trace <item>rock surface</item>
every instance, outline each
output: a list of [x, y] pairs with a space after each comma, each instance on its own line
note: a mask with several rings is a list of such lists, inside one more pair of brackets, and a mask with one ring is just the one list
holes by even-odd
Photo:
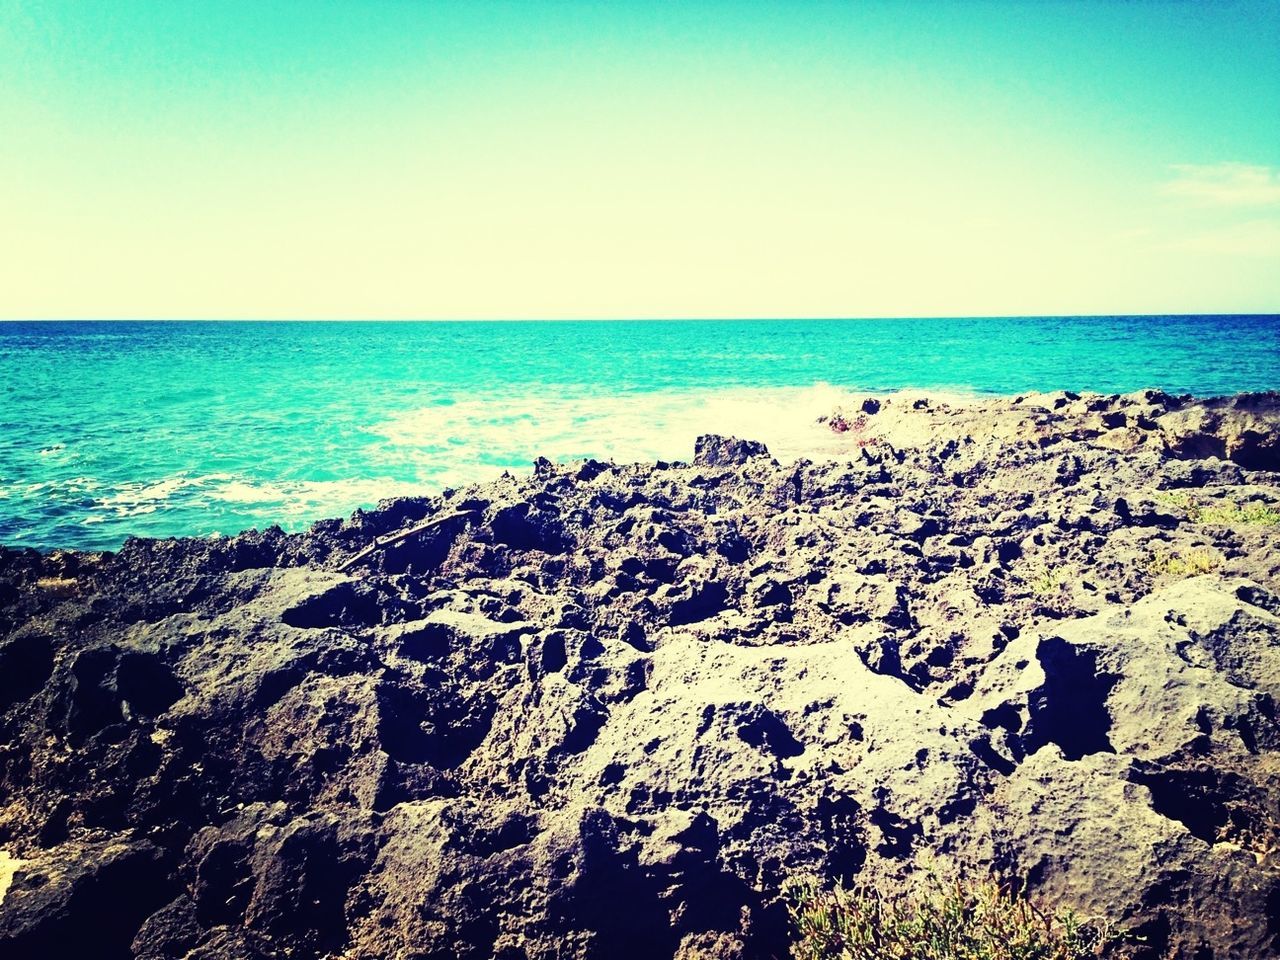
[[274, 530], [212, 540], [130, 541], [114, 556], [0, 550], [0, 956], [180, 957], [740, 958], [786, 956], [789, 934], [780, 888], [795, 873], [906, 890], [925, 870], [1020, 876], [1049, 901], [1112, 918], [1145, 938], [1134, 955], [1202, 960], [1274, 956], [1280, 943], [1280, 587], [1278, 396], [1259, 395], [1201, 401], [1150, 392], [1120, 397], [1060, 393], [955, 405], [911, 397], [872, 398], [827, 441], [822, 462], [777, 463], [758, 443], [701, 437], [693, 465], [536, 464], [534, 475], [382, 506], [293, 536]]

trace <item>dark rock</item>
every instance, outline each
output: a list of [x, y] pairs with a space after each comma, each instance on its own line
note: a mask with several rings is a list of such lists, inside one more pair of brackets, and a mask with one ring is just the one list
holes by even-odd
[[526, 503], [518, 503], [498, 508], [488, 520], [495, 541], [518, 550], [557, 554], [565, 552], [569, 546], [562, 527], [557, 517], [547, 511], [537, 509]]
[[1121, 523], [1128, 525], [1166, 529], [1174, 529], [1179, 525], [1180, 521], [1178, 517], [1171, 514], [1161, 513], [1148, 506], [1138, 511], [1133, 510], [1125, 498], [1117, 498], [1115, 505], [1115, 512]]
[[162, 850], [147, 842], [110, 841], [98, 844], [66, 844], [49, 851], [18, 870], [0, 908], [0, 954], [17, 959], [28, 958], [91, 956], [111, 959], [132, 957], [131, 942], [143, 920], [165, 901], [168, 872]]
[[1106, 735], [1113, 722], [1106, 706], [1106, 699], [1118, 678], [1099, 672], [1095, 652], [1075, 647], [1058, 637], [1049, 637], [1040, 643], [1036, 653], [1045, 674], [1045, 686], [1031, 697], [1030, 717], [1023, 740], [1027, 754], [1049, 743], [1059, 745], [1066, 760], [1076, 760], [1093, 753], [1115, 751]]
[[53, 671], [53, 650], [50, 642], [47, 638], [35, 633], [18, 634], [0, 643], [0, 712], [17, 702], [28, 699], [40, 691]]
[[565, 958], [785, 956], [791, 939], [781, 885], [797, 872], [897, 893], [931, 864], [1024, 879], [1036, 898], [1148, 933], [1150, 952], [1176, 960], [1273, 955], [1280, 921], [1274, 812], [1280, 802], [1280, 629], [1274, 525], [1201, 522], [1155, 492], [1194, 487], [1220, 505], [1276, 504], [1271, 443], [1280, 415], [1274, 394], [1197, 401], [1148, 393], [1116, 397], [1058, 395], [952, 404], [868, 401], [843, 435], [814, 431], [846, 453], [832, 462], [775, 463], [760, 443], [703, 436], [694, 466], [572, 464], [431, 497], [397, 499], [294, 535], [276, 529], [208, 540], [130, 541], [117, 555], [0, 551], [0, 871], [17, 871], [0, 904], [0, 956]]
[[165, 958], [186, 956], [202, 939], [203, 931], [197, 917], [194, 903], [187, 896], [181, 896], [151, 915], [141, 926], [131, 945], [134, 956], [141, 960], [165, 960]]
[[694, 466], [720, 467], [746, 464], [750, 459], [770, 456], [768, 450], [762, 443], [715, 435], [704, 435], [697, 438], [695, 446]]

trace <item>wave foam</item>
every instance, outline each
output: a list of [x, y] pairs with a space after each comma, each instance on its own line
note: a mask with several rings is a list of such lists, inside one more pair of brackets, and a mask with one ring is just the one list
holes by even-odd
[[463, 467], [524, 465], [541, 455], [557, 461], [593, 457], [623, 462], [689, 458], [697, 436], [707, 433], [729, 434], [764, 442], [776, 456], [789, 460], [819, 446], [824, 433], [816, 424], [817, 418], [866, 395], [823, 384], [802, 388], [750, 388], [607, 395], [595, 394], [555, 397], [544, 394], [513, 397], [494, 396], [466, 399], [447, 406], [430, 406], [400, 413], [370, 430], [385, 441], [377, 448], [378, 457], [393, 460], [436, 460], [447, 451], [454, 460], [450, 474]]

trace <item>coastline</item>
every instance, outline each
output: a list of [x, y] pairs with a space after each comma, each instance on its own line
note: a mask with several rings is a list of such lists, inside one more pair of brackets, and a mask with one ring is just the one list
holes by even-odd
[[[967, 429], [968, 420], [990, 418], [992, 426], [1010, 436], [1029, 428], [1041, 405], [1052, 415], [1068, 393], [994, 394], [975, 390], [910, 388], [873, 392], [821, 383], [805, 387], [731, 388], [607, 397], [543, 398], [535, 405], [523, 398], [518, 417], [495, 416], [507, 405], [491, 398], [450, 407], [451, 422], [439, 424], [438, 408], [415, 410], [368, 427], [381, 452], [343, 477], [328, 472], [325, 479], [261, 478], [195, 469], [155, 478], [120, 479], [113, 483], [80, 475], [59, 479], [60, 459], [76, 460], [76, 453], [64, 446], [48, 450], [50, 474], [25, 488], [0, 486], [18, 542], [0, 537], [0, 544], [50, 550], [115, 550], [129, 537], [226, 537], [254, 527], [279, 526], [289, 533], [304, 533], [310, 524], [397, 497], [434, 496], [446, 489], [491, 481], [507, 473], [520, 474], [538, 456], [560, 461], [591, 458], [620, 463], [684, 459], [703, 433], [748, 436], [765, 443], [779, 461], [841, 459], [858, 454], [859, 433], [834, 434], [828, 421], [842, 411], [855, 424], [865, 401], [877, 403], [874, 436], [901, 447], [927, 444], [932, 416], [946, 415], [949, 429]], [[48, 497], [53, 539], [41, 539], [41, 521], [22, 520], [23, 500]], [[427, 469], [428, 479], [410, 480], [387, 465], [393, 463], [415, 464], [424, 457], [440, 461]], [[422, 445], [433, 429], [453, 439], [425, 454]], [[1139, 404], [1142, 393], [1107, 395], [1111, 403], [1126, 397]], [[464, 441], [461, 424], [482, 424]]]
[[1123, 396], [1059, 393], [1006, 398], [919, 392], [860, 397], [840, 434], [817, 422], [773, 447], [708, 435], [687, 464], [535, 463], [533, 473], [380, 505], [291, 535], [275, 529], [210, 539], [130, 540], [114, 555], [0, 549], [0, 779], [0, 850], [13, 877], [0, 908], [0, 945], [29, 953], [87, 948], [170, 957], [195, 949], [254, 957], [339, 955], [754, 957], [786, 952], [785, 881], [798, 873], [907, 890], [930, 868], [1025, 877], [1037, 897], [1117, 921], [1147, 938], [1146, 956], [1265, 956], [1280, 931], [1280, 866], [1275, 859], [1280, 680], [1280, 394], [1196, 400], [1149, 391]]
[[687, 459], [698, 434], [717, 433], [761, 439], [779, 458], [814, 454], [828, 440], [812, 421], [868, 394], [907, 389], [1011, 398], [1025, 391], [1086, 388], [1111, 393], [1150, 387], [1203, 396], [1273, 388], [1280, 359], [1280, 317], [1153, 317], [719, 322], [487, 323], [80, 323], [0, 326], [0, 383], [5, 383], [5, 443], [0, 446], [0, 543], [64, 549], [117, 549], [127, 536], [200, 536], [278, 524], [295, 533], [317, 520], [372, 507], [380, 497], [421, 495], [523, 471], [539, 455], [560, 462], [588, 457], [621, 462]]

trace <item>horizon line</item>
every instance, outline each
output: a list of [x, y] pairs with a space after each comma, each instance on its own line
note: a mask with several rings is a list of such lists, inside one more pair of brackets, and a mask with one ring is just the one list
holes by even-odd
[[117, 316], [103, 317], [0, 317], [0, 324], [17, 323], [496, 323], [617, 323], [662, 322], [681, 323], [714, 322], [834, 322], [900, 320], [970, 320], [1164, 318], [1218, 317], [1265, 318], [1280, 317], [1280, 309], [1259, 311], [1237, 311], [1061, 313], [932, 314], [784, 316], [758, 315], [677, 316], [519, 317], [264, 317], [241, 316], [223, 317], [158, 317], [154, 316], [138, 317]]

